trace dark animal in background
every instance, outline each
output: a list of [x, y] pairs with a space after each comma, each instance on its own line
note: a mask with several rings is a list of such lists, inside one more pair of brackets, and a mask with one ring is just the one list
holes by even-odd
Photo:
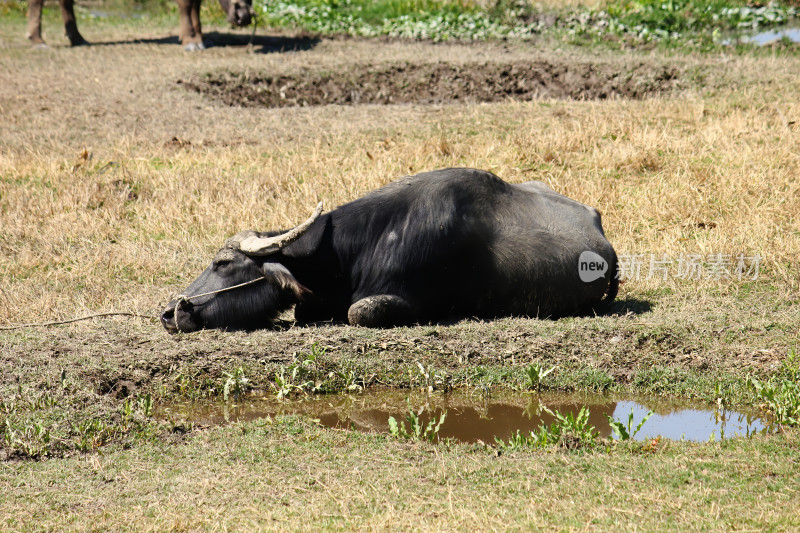
[[208, 268], [162, 312], [162, 323], [169, 332], [188, 332], [206, 328], [253, 329], [268, 327], [279, 313], [295, 305], [295, 318], [302, 323], [333, 320], [369, 327], [383, 327], [467, 317], [490, 318], [504, 316], [554, 317], [589, 313], [615, 298], [618, 289], [616, 252], [604, 235], [598, 211], [557, 193], [539, 181], [510, 185], [487, 171], [454, 167], [407, 177], [322, 215], [320, 206], [308, 221], [286, 233], [244, 231], [227, 240]]
[[[180, 18], [179, 35], [181, 42], [185, 49], [190, 51], [204, 49], [200, 18], [200, 10], [201, 0], [177, 0]], [[227, 14], [227, 19], [230, 24], [239, 27], [247, 27], [255, 16], [252, 7], [252, 0], [219, 0], [220, 5]], [[71, 45], [76, 46], [88, 43], [79, 32], [74, 13], [74, 0], [59, 0], [66, 33]], [[44, 0], [29, 0], [28, 13], [28, 37], [34, 45], [45, 46], [41, 32], [42, 11]]]

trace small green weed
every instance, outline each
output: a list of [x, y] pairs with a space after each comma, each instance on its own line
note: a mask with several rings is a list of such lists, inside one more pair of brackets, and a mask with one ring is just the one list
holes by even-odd
[[762, 403], [773, 415], [777, 424], [792, 426], [800, 426], [800, 357], [793, 349], [783, 363], [778, 375], [765, 382], [759, 380], [752, 376], [748, 378], [747, 382], [755, 391], [758, 398]]
[[612, 416], [606, 415], [613, 434], [618, 440], [623, 441], [632, 440], [646, 422], [654, 413], [652, 410], [648, 412], [634, 429], [633, 428], [634, 413], [632, 408], [626, 424], [624, 424], [620, 421], [614, 420]]
[[70, 424], [74, 435], [73, 439], [75, 447], [78, 451], [87, 452], [93, 451], [106, 443], [111, 436], [111, 428], [102, 421], [97, 419], [89, 419]]
[[361, 392], [364, 388], [364, 379], [360, 385], [358, 382], [358, 376], [355, 370], [351, 368], [346, 369], [338, 370], [331, 373], [330, 377], [337, 377], [342, 383], [341, 390], [348, 392]]
[[123, 421], [127, 421], [132, 419], [134, 415], [135, 410], [134, 406], [134, 402], [129, 398], [125, 400], [120, 408], [120, 414], [122, 417]]
[[199, 372], [178, 372], [172, 380], [174, 384], [171, 389], [165, 392], [190, 400], [195, 401], [211, 397], [215, 395], [218, 389], [213, 379]]
[[495, 441], [500, 449], [507, 451], [529, 448], [545, 448], [551, 446], [556, 446], [570, 450], [587, 447], [592, 447], [597, 444], [599, 435], [594, 426], [589, 426], [589, 419], [590, 411], [584, 406], [577, 415], [570, 413], [564, 414], [558, 411], [553, 412], [542, 405], [543, 410], [554, 416], [556, 420], [549, 426], [542, 424], [528, 435], [521, 434], [519, 430], [506, 441], [495, 437]]
[[223, 398], [226, 403], [232, 395], [235, 401], [237, 401], [242, 398], [247, 391], [249, 386], [249, 380], [244, 373], [243, 367], [239, 366], [231, 373], [227, 372], [223, 372], [223, 375], [226, 379], [223, 388]]
[[417, 366], [419, 371], [423, 387], [429, 391], [427, 392], [432, 392], [437, 389], [447, 391], [452, 389], [451, 378], [447, 372], [435, 370], [431, 364], [426, 368], [422, 363], [417, 362]]
[[557, 411], [553, 414], [556, 418], [557, 422], [550, 427], [554, 427], [558, 430], [554, 432], [563, 442], [565, 436], [573, 440], [576, 439], [581, 444], [594, 444], [599, 434], [596, 432], [595, 427], [589, 425], [589, 417], [590, 413], [589, 409], [583, 406], [577, 416], [570, 412], [565, 415]]
[[[412, 408], [407, 398], [408, 412], [404, 422], [399, 423], [394, 417], [390, 417], [388, 421], [390, 433], [393, 437], [409, 440], [432, 442], [439, 439], [438, 434], [446, 418], [447, 411], [442, 412], [437, 421], [434, 415], [431, 419], [424, 427], [420, 416], [426, 411], [424, 407], [417, 412]], [[406, 427], [406, 421], [410, 427]]]
[[292, 363], [287, 366], [281, 366], [280, 370], [275, 373], [275, 377], [273, 385], [277, 399], [281, 399], [294, 393], [304, 393], [321, 391], [322, 385], [314, 380], [316, 373], [319, 358], [325, 353], [326, 349], [321, 347], [317, 343], [313, 343], [310, 353], [300, 353], [294, 355]]
[[32, 402], [31, 407], [32, 410], [42, 410], [57, 407], [59, 402], [57, 398], [52, 395], [49, 391], [45, 390], [40, 393]]
[[2, 428], [3, 438], [7, 447], [14, 451], [22, 457], [35, 458], [43, 457], [49, 455], [51, 451], [51, 438], [50, 429], [46, 427], [42, 421], [33, 419], [28, 419], [23, 422], [14, 424], [9, 418], [5, 418]]
[[128, 398], [121, 404], [119, 412], [124, 420], [128, 420], [140, 415], [145, 418], [149, 418], [153, 416], [154, 403], [150, 394], [146, 394], [132, 398]]
[[795, 349], [791, 349], [786, 359], [783, 361], [779, 370], [779, 375], [790, 381], [800, 381], [800, 354]]
[[154, 407], [151, 395], [147, 394], [143, 396], [140, 396], [137, 400], [137, 405], [139, 409], [145, 417], [151, 417], [153, 412], [153, 407]]
[[528, 366], [525, 370], [525, 375], [527, 378], [526, 389], [531, 390], [540, 391], [543, 379], [555, 370], [557, 366], [553, 366], [545, 371], [540, 363], [536, 363]]

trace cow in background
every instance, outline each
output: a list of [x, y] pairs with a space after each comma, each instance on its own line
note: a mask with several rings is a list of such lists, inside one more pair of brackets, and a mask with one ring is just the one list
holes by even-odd
[[[200, 10], [201, 0], [177, 0], [180, 18], [179, 35], [182, 44], [187, 51], [201, 50], [205, 48], [203, 41], [200, 18]], [[230, 24], [239, 27], [247, 27], [255, 16], [252, 7], [252, 0], [219, 0], [220, 5], [227, 14], [227, 19]], [[74, 12], [74, 0], [59, 0], [66, 33], [72, 47], [89, 44], [79, 32]], [[29, 0], [28, 13], [28, 27], [27, 36], [34, 46], [46, 46], [41, 33], [41, 23], [44, 0]]]

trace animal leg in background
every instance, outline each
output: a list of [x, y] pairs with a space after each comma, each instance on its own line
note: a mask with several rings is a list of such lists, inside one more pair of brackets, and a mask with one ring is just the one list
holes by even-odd
[[[28, 26], [27, 35], [29, 40], [35, 45], [47, 46], [42, 38], [41, 29], [42, 11], [44, 0], [29, 0], [28, 13]], [[66, 34], [72, 46], [79, 46], [87, 43], [78, 30], [74, 12], [74, 0], [60, 0], [60, 5]]]
[[177, 0], [180, 20], [179, 25], [179, 36], [182, 44], [187, 51], [202, 50], [206, 48], [203, 42], [200, 18], [200, 0]]
[[[200, 8], [201, 0], [177, 0], [179, 11], [179, 34], [182, 44], [187, 51], [204, 50], [203, 38], [200, 19]], [[255, 15], [250, 0], [220, 0], [220, 4], [227, 14], [227, 18], [230, 23], [238, 27], [244, 27], [250, 25]], [[28, 0], [28, 20], [27, 37], [35, 47], [45, 47], [41, 32], [42, 12], [44, 0]], [[74, 12], [74, 0], [59, 0], [66, 33], [72, 46], [88, 44], [79, 32]]]

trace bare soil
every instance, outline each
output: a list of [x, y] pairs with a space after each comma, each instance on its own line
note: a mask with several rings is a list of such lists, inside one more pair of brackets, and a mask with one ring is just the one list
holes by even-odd
[[512, 100], [525, 101], [543, 98], [581, 100], [602, 100], [610, 98], [637, 99], [670, 92], [680, 81], [676, 67], [643, 62], [624, 66], [616, 64], [550, 60], [531, 61], [466, 63], [459, 65], [443, 62], [421, 63], [385, 63], [349, 66], [335, 71], [307, 70], [292, 74], [276, 75], [249, 71], [210, 73], [177, 83], [231, 106], [262, 107], [315, 106], [328, 104], [359, 105], [483, 103]]

